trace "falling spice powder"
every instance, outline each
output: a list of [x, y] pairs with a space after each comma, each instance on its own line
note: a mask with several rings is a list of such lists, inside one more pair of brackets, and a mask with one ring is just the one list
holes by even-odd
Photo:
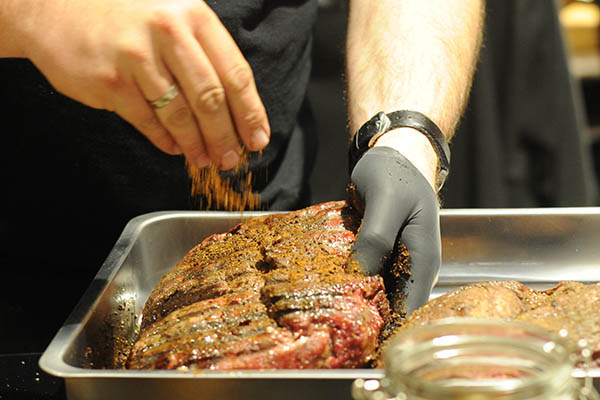
[[256, 210], [260, 208], [260, 194], [252, 190], [252, 171], [248, 171], [248, 152], [244, 151], [240, 157], [240, 161], [236, 167], [229, 173], [224, 174], [213, 164], [201, 169], [187, 163], [187, 168], [188, 174], [191, 179], [191, 195], [200, 197], [204, 201], [200, 208], [208, 210], [217, 209], [231, 211]]

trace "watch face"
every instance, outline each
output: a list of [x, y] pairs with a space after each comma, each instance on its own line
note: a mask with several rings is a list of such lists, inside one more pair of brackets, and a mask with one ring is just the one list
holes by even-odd
[[367, 147], [369, 148], [373, 147], [378, 138], [390, 130], [392, 123], [390, 119], [383, 113], [378, 113], [378, 119], [375, 123], [376, 132], [370, 135], [370, 138]]
[[354, 166], [365, 152], [371, 147], [379, 136], [388, 131], [392, 124], [391, 121], [384, 112], [380, 112], [373, 117], [360, 127], [354, 136], [353, 145], [350, 146], [349, 151], [349, 166], [350, 172], [352, 171]]
[[355, 136], [355, 146], [357, 150], [366, 151], [374, 142], [373, 138], [387, 132], [391, 125], [391, 120], [382, 112], [380, 112], [368, 121], [360, 128]]

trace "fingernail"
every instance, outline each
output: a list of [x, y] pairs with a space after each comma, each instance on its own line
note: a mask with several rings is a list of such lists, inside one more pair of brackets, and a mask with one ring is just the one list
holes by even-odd
[[261, 128], [255, 131], [254, 131], [251, 137], [251, 141], [252, 149], [255, 150], [259, 150], [264, 148], [269, 142], [269, 138], [265, 131]]
[[233, 168], [237, 165], [239, 161], [239, 157], [236, 151], [232, 150], [230, 150], [224, 154], [221, 160], [221, 164], [220, 168], [223, 170], [228, 170]]
[[196, 159], [195, 165], [199, 168], [203, 168], [209, 165], [211, 161], [209, 157], [205, 154], [199, 155]]

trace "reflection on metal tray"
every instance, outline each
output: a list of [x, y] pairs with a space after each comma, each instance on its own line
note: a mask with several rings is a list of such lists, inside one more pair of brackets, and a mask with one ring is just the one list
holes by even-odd
[[[135, 334], [136, 320], [147, 297], [164, 273], [171, 269], [193, 246], [212, 233], [225, 231], [241, 220], [266, 213], [194, 212], [159, 212], [140, 216], [130, 221], [91, 285], [78, 305], [56, 336], [40, 360], [40, 366], [48, 373], [65, 378], [68, 400], [121, 399], [262, 399], [349, 399], [351, 383], [355, 378], [381, 378], [382, 371], [365, 369], [345, 370], [237, 371], [228, 372], [210, 371], [193, 374], [174, 371], [131, 371], [104, 368], [122, 361], [124, 349]], [[459, 286], [477, 281], [515, 279], [535, 289], [547, 289], [562, 280], [573, 280], [588, 283], [600, 282], [600, 208], [551, 208], [547, 209], [505, 209], [443, 210], [441, 216], [444, 258], [439, 281], [432, 294], [432, 298]], [[589, 371], [598, 386], [599, 368]], [[575, 375], [583, 375], [583, 370], [576, 370]]]

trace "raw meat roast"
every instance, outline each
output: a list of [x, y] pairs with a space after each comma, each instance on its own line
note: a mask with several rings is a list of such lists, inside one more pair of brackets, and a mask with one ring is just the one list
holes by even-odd
[[348, 255], [361, 219], [345, 202], [329, 202], [286, 214], [255, 218], [237, 226], [227, 233], [213, 235], [192, 249], [178, 265], [160, 281], [145, 305], [140, 335], [129, 356], [128, 368], [151, 369], [261, 369], [284, 368], [340, 368], [363, 367], [375, 358], [382, 330], [391, 319], [390, 305], [385, 293], [383, 279], [379, 276], [366, 277], [348, 267]]

